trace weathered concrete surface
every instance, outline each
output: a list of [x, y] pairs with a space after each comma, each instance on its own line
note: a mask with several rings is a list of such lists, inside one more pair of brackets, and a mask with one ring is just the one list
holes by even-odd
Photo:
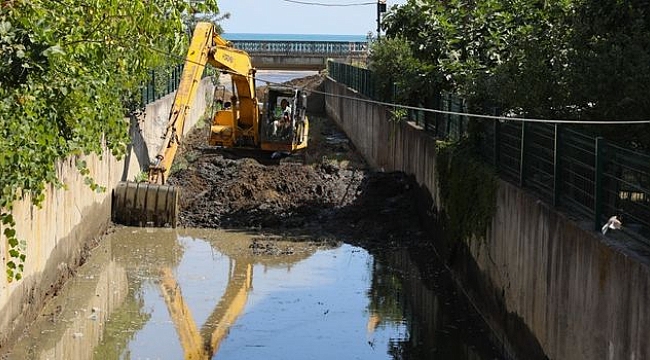
[[[25, 326], [37, 316], [45, 300], [53, 295], [56, 290], [75, 270], [84, 261], [88, 250], [105, 231], [110, 223], [111, 201], [111, 190], [121, 180], [131, 180], [149, 165], [147, 153], [154, 153], [146, 148], [152, 146], [145, 141], [162, 136], [165, 124], [158, 117], [168, 113], [173, 102], [173, 95], [168, 95], [147, 107], [139, 122], [132, 122], [131, 135], [137, 135], [125, 159], [117, 160], [105, 149], [103, 156], [84, 156], [92, 178], [99, 184], [106, 187], [107, 191], [99, 193], [93, 192], [84, 182], [75, 165], [75, 157], [57, 163], [58, 176], [68, 189], [56, 189], [52, 186], [47, 187], [45, 199], [40, 208], [32, 206], [29, 199], [15, 203], [12, 213], [16, 222], [17, 237], [26, 241], [26, 259], [22, 281], [8, 282], [5, 276], [0, 276], [0, 353], [6, 348], [5, 344], [20, 335]], [[214, 89], [210, 78], [202, 80], [201, 89], [193, 106], [190, 119], [186, 125], [187, 132], [203, 114]], [[3, 255], [2, 270], [8, 258], [8, 246], [6, 239], [0, 243], [0, 251]]]
[[[171, 94], [147, 106], [144, 116], [140, 116], [138, 127], [141, 131], [141, 135], [146, 148], [146, 152], [151, 162], [155, 162], [155, 157], [162, 143], [166, 125], [169, 117], [169, 113], [173, 102], [173, 94]], [[201, 82], [195, 99], [190, 109], [184, 128], [184, 135], [193, 128], [196, 123], [212, 103], [214, 88], [211, 78], [205, 78]], [[137, 139], [138, 135], [136, 132], [135, 136]]]
[[647, 309], [650, 299], [650, 272], [646, 262], [615, 246], [598, 233], [582, 227], [513, 185], [503, 182], [498, 191], [497, 211], [486, 243], [474, 242], [470, 245], [471, 253], [481, 269], [497, 290], [501, 288], [502, 300], [509, 312], [515, 312], [524, 320], [551, 359], [650, 359], [650, 344], [647, 340], [647, 331], [650, 327], [650, 313]]
[[[467, 240], [464, 244], [448, 244], [439, 250], [469, 294], [504, 343], [505, 350], [527, 359], [543, 358], [560, 359], [650, 359], [650, 342], [645, 341], [650, 324], [650, 312], [645, 308], [650, 302], [650, 271], [646, 262], [633, 254], [621, 249], [599, 234], [570, 220], [557, 211], [509, 183], [501, 181], [499, 185], [496, 213], [484, 242]], [[412, 124], [394, 124], [389, 121], [389, 114], [384, 107], [341, 97], [327, 96], [326, 111], [343, 129], [371, 165], [387, 171], [396, 170], [414, 174], [424, 191], [430, 198], [422, 213], [429, 216], [441, 210], [435, 176], [435, 140]], [[355, 98], [356, 93], [328, 79], [324, 84], [325, 92]]]

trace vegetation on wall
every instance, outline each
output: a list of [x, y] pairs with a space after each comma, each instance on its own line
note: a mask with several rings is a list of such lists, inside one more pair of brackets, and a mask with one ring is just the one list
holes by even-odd
[[437, 141], [436, 173], [443, 208], [446, 215], [447, 234], [454, 240], [469, 240], [473, 237], [480, 239], [484, 238], [496, 210], [497, 177], [492, 168], [478, 159], [469, 140], [465, 138], [459, 141]]
[[[64, 185], [58, 180], [55, 165], [59, 159], [90, 154], [101, 154], [104, 143], [115, 157], [123, 155], [128, 141], [128, 122], [124, 118], [135, 98], [140, 96], [140, 87], [148, 78], [148, 70], [171, 63], [177, 63], [187, 42], [187, 27], [184, 22], [192, 13], [217, 13], [216, 0], [193, 2], [161, 0], [145, 1], [120, 0], [104, 1], [80, 0], [11, 0], [0, 4], [0, 118], [0, 206], [4, 235], [8, 242], [10, 259], [6, 259], [8, 279], [20, 279], [24, 260], [24, 243], [17, 239], [11, 212], [15, 201], [28, 196], [36, 206], [42, 202], [47, 183], [60, 187]], [[90, 186], [98, 191], [102, 188], [93, 182], [83, 161], [76, 164]], [[170, 55], [177, 57], [170, 61]]]

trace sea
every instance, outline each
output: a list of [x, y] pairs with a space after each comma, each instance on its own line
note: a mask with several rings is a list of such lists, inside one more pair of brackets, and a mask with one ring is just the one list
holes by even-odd
[[225, 33], [221, 34], [224, 39], [234, 41], [250, 40], [257, 41], [318, 41], [341, 42], [365, 42], [368, 40], [367, 35], [349, 35], [327, 34], [277, 34], [255, 33]]

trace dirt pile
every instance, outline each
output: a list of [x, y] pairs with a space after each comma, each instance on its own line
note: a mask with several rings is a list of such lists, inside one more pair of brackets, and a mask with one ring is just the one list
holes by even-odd
[[[343, 132], [329, 119], [312, 117], [310, 121], [310, 147], [303, 153], [281, 159], [272, 159], [271, 154], [256, 150], [229, 150], [209, 148], [204, 143], [205, 131], [199, 130], [185, 139], [179, 160], [185, 164], [169, 178], [169, 183], [180, 186], [182, 191], [180, 219], [181, 226], [216, 228], [252, 228], [263, 233], [282, 235], [302, 235], [312, 237], [335, 237], [342, 240], [367, 242], [372, 241], [409, 240], [420, 235], [418, 220], [414, 205], [417, 192], [414, 180], [402, 173], [385, 173], [370, 171]], [[310, 77], [307, 83], [319, 84], [318, 78]]]
[[348, 205], [352, 197], [345, 198], [350, 187], [355, 190], [362, 178], [362, 174], [325, 165], [312, 167], [294, 163], [262, 164], [251, 158], [230, 159], [221, 154], [213, 154], [200, 157], [191, 167], [177, 173], [170, 182], [180, 186], [187, 195], [181, 199], [181, 224], [190, 227], [209, 227], [240, 228], [244, 227], [267, 228], [289, 228], [303, 226], [313, 216], [324, 209]]
[[385, 173], [356, 169], [341, 168], [331, 163], [305, 165], [294, 163], [262, 164], [252, 158], [230, 159], [220, 154], [211, 154], [200, 157], [189, 167], [176, 173], [169, 183], [181, 186], [183, 193], [180, 217], [181, 226], [190, 227], [225, 228], [254, 228], [266, 233], [286, 235], [307, 235], [315, 237], [336, 237], [342, 239], [363, 241], [408, 240], [419, 235], [417, 216], [414, 205], [416, 193], [413, 179], [401, 173]]

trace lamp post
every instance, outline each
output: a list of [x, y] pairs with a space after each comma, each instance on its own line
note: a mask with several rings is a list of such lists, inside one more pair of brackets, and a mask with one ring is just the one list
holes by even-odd
[[380, 34], [381, 28], [380, 30], [381, 20], [381, 13], [385, 13], [386, 11], [386, 0], [378, 0], [377, 3], [377, 39], [379, 42], [380, 38]]

